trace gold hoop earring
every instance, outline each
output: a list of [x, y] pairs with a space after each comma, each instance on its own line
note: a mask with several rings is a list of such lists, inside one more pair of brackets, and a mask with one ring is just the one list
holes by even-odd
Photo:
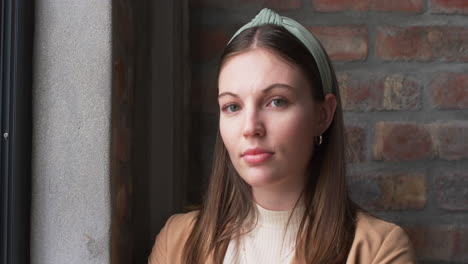
[[316, 139], [316, 142], [317, 146], [320, 146], [323, 142], [323, 138], [321, 134], [318, 138], [318, 143]]

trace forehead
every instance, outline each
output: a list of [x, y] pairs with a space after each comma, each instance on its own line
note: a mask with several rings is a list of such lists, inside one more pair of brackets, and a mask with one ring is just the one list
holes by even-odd
[[228, 92], [233, 92], [239, 94], [245, 92], [250, 93], [254, 93], [267, 87], [273, 84], [285, 84], [298, 89], [307, 89], [307, 82], [305, 77], [299, 67], [287, 61], [276, 54], [268, 50], [260, 48], [256, 48], [236, 55], [228, 59], [222, 67], [219, 75], [218, 84], [219, 93]]

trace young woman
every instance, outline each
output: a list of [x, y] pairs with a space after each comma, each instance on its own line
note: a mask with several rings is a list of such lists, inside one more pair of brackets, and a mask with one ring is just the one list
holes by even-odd
[[221, 58], [218, 77], [219, 129], [215, 147], [213, 169], [204, 203], [199, 211], [175, 215], [170, 218], [157, 237], [148, 263], [269, 263], [415, 263], [414, 253], [408, 238], [400, 227], [373, 217], [361, 210], [350, 199], [346, 183], [343, 117], [335, 73], [326, 52], [315, 37], [294, 20], [279, 15], [268, 9], [264, 9], [253, 20], [238, 31], [227, 46]]

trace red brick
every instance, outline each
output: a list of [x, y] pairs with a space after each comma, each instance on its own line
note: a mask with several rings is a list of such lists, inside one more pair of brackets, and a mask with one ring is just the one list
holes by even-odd
[[439, 109], [468, 109], [468, 73], [441, 73], [432, 79], [431, 83], [432, 97], [432, 101], [434, 106]]
[[254, 8], [258, 9], [263, 7], [267, 7], [278, 10], [286, 10], [297, 9], [301, 7], [301, 0], [193, 0], [189, 1], [190, 7], [201, 8]]
[[430, 159], [433, 157], [432, 146], [432, 139], [428, 127], [424, 125], [414, 123], [392, 122], [378, 122], [375, 127], [374, 148], [374, 159], [378, 160], [401, 161]]
[[297, 9], [301, 7], [301, 0], [270, 0], [266, 1], [261, 1], [266, 3], [263, 5], [266, 7], [274, 8], [272, 9], [284, 10]]
[[434, 192], [438, 207], [443, 209], [450, 210], [468, 210], [468, 173], [460, 171], [445, 171], [439, 172], [435, 179], [435, 192]]
[[422, 12], [423, 10], [424, 4], [423, 0], [396, 0], [391, 1], [387, 0], [376, 0], [372, 1], [372, 6], [371, 8], [376, 11], [390, 11], [407, 12], [411, 13], [418, 12]]
[[456, 231], [455, 235], [455, 239], [454, 260], [457, 261], [467, 263], [468, 261], [468, 225], [464, 225], [460, 227]]
[[191, 51], [191, 56], [194, 62], [198, 62], [210, 60], [219, 58], [221, 55], [230, 38], [228, 33], [221, 29], [216, 29], [212, 30], [206, 30], [198, 31], [191, 33], [191, 44], [192, 42]]
[[372, 0], [312, 0], [313, 5], [316, 10], [321, 11], [327, 12], [342, 11], [348, 10], [365, 11], [369, 10], [370, 5]]
[[376, 51], [377, 55], [384, 60], [409, 60], [424, 61], [439, 60], [453, 62], [468, 62], [468, 31], [468, 27], [444, 26], [423, 26], [405, 27], [385, 26], [378, 28], [376, 40]]
[[435, 123], [430, 126], [432, 130], [434, 147], [435, 151], [441, 159], [450, 160], [459, 160], [464, 158], [468, 158], [468, 121], [449, 121], [442, 123]]
[[387, 209], [420, 209], [424, 208], [427, 200], [426, 194], [427, 190], [426, 183], [426, 177], [422, 174], [404, 174], [400, 175], [383, 177], [380, 182], [383, 193], [380, 202], [380, 207]]
[[391, 1], [385, 0], [312, 0], [313, 5], [316, 10], [326, 12], [331, 12], [351, 10], [358, 11], [385, 11], [392, 12], [390, 11], [407, 12], [421, 12], [423, 9], [423, 0], [395, 0]]
[[365, 129], [361, 127], [355, 126], [347, 126], [345, 130], [347, 142], [346, 155], [347, 153], [347, 161], [351, 163], [361, 162], [365, 160], [366, 142], [366, 136]]
[[464, 264], [468, 259], [468, 226], [464, 225], [459, 226], [455, 225], [422, 225], [405, 225], [403, 227], [408, 234], [416, 251], [418, 259], [428, 261], [456, 261]]
[[386, 75], [382, 73], [364, 73], [342, 72], [337, 75], [339, 84], [342, 102], [344, 111], [369, 111], [392, 110], [417, 110], [421, 108], [421, 86], [416, 79], [406, 75], [400, 74], [396, 74]]
[[422, 209], [425, 207], [427, 199], [427, 187], [425, 174], [417, 173], [408, 174], [402, 173], [403, 174], [387, 175], [375, 175], [350, 179], [350, 189], [353, 197], [359, 204], [367, 209], [381, 210], [396, 209]]
[[417, 80], [406, 75], [400, 74], [393, 74], [384, 77], [382, 81], [384, 89], [382, 109], [387, 110], [417, 110], [421, 108], [421, 87]]
[[346, 111], [373, 111], [382, 109], [383, 93], [383, 84], [380, 80], [380, 78], [377, 74], [361, 75], [355, 73], [343, 72], [337, 73], [337, 76], [343, 109]]
[[332, 61], [349, 61], [364, 60], [367, 58], [368, 50], [368, 32], [366, 27], [362, 25], [358, 26], [351, 25], [353, 26], [324, 26], [310, 27], [309, 29], [320, 41], [323, 45]]
[[416, 251], [417, 256], [421, 259], [430, 260], [446, 260], [451, 257], [454, 249], [454, 232], [455, 226], [451, 225], [443, 226], [431, 226], [431, 227], [419, 225], [417, 226], [405, 226], [404, 229], [408, 234]]
[[430, 5], [430, 9], [432, 13], [436, 13], [455, 14], [468, 14], [468, 1], [464, 0], [431, 0]]
[[358, 175], [360, 176], [353, 175], [349, 175], [348, 180], [350, 194], [353, 200], [358, 204], [368, 210], [373, 209], [377, 209], [382, 193], [382, 188], [379, 182], [377, 177], [374, 175]]

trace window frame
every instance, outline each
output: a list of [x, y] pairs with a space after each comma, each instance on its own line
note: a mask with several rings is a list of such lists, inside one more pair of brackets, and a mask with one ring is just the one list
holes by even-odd
[[31, 99], [32, 85], [32, 62], [34, 26], [34, 2], [22, 0], [5, 0], [1, 2], [0, 63], [0, 96], [1, 106], [0, 139], [1, 143], [0, 160], [0, 213], [0, 262], [8, 264], [21, 264], [30, 262], [30, 216], [31, 194], [31, 158], [32, 124], [32, 103]]

